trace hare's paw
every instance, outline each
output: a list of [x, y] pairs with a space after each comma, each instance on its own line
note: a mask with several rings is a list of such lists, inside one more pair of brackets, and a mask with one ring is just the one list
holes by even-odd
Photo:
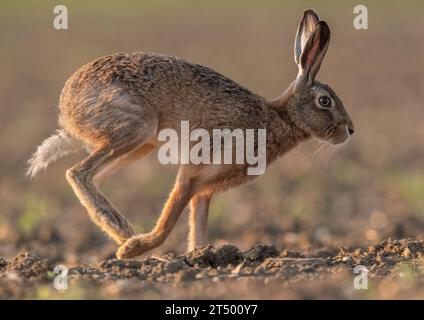
[[154, 243], [152, 236], [148, 234], [144, 235], [137, 235], [130, 238], [123, 243], [118, 249], [115, 256], [119, 259], [128, 259], [133, 257], [138, 256], [154, 248], [153, 241]]

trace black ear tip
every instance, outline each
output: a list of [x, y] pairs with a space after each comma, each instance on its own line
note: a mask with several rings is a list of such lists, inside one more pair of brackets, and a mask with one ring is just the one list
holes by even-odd
[[313, 16], [318, 22], [319, 18], [318, 15], [314, 9], [310, 8], [306, 9], [304, 12], [304, 16]]
[[319, 28], [322, 33], [330, 35], [331, 32], [329, 27], [327, 23], [324, 21], [319, 21], [317, 24], [317, 29]]
[[329, 27], [326, 21], [320, 20], [322, 21], [319, 21], [317, 25], [324, 29], [329, 29]]

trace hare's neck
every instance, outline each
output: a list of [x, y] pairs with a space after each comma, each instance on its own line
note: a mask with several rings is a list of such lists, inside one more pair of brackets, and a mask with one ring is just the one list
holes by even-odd
[[285, 93], [275, 100], [269, 103], [267, 130], [267, 162], [270, 163], [289, 151], [301, 142], [309, 138], [310, 134], [295, 124], [287, 111], [288, 96]]

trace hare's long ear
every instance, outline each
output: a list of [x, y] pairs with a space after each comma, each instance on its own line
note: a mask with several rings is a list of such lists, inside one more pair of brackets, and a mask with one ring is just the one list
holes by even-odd
[[320, 20], [316, 25], [316, 26], [312, 34], [308, 38], [303, 49], [300, 57], [299, 72], [299, 76], [313, 82], [319, 70], [324, 57], [328, 48], [330, 40], [330, 30], [326, 22]]
[[294, 54], [295, 62], [299, 65], [300, 61], [300, 57], [307, 40], [314, 30], [316, 25], [319, 21], [319, 17], [315, 11], [311, 9], [307, 9], [304, 13], [297, 30], [294, 46]]

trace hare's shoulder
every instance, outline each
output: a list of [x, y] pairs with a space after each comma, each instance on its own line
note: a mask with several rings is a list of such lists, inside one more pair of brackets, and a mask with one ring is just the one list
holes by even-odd
[[189, 92], [197, 93], [201, 93], [204, 99], [211, 100], [218, 104], [229, 105], [243, 105], [252, 107], [252, 106], [260, 108], [261, 110], [265, 102], [263, 98], [247, 88], [226, 76], [208, 67], [194, 63], [189, 62], [183, 59], [179, 59], [184, 71], [182, 73], [183, 75], [179, 81], [184, 81], [181, 87], [186, 87]]

